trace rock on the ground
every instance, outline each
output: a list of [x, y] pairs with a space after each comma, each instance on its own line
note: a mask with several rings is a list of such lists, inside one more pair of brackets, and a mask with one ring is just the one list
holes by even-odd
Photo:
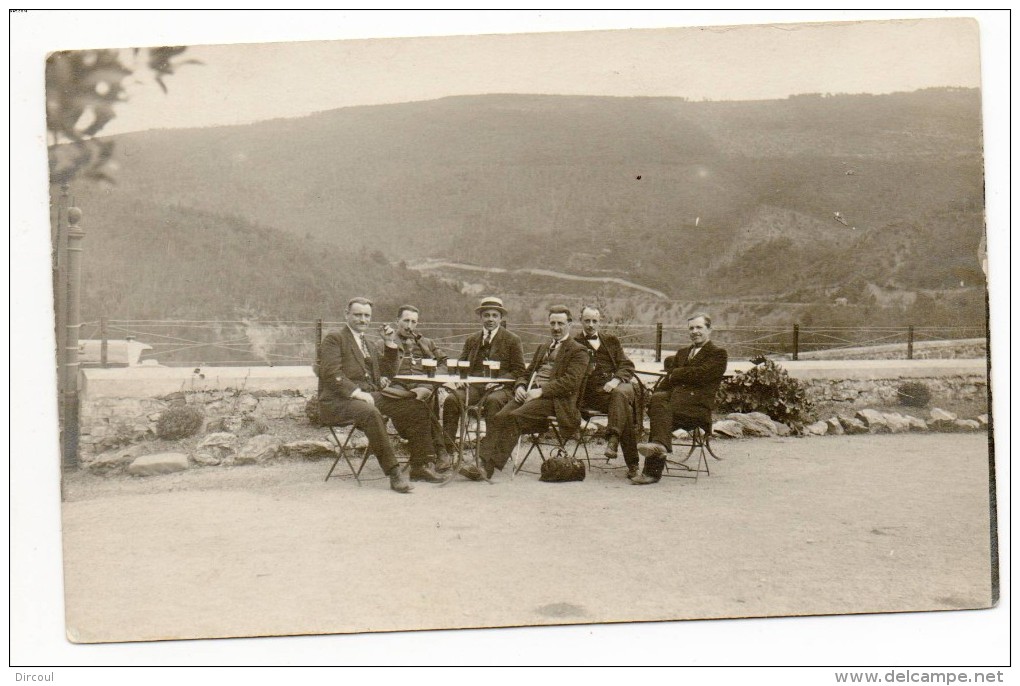
[[727, 419], [713, 422], [712, 429], [713, 436], [728, 438], [740, 438], [744, 436], [742, 425], [738, 422]]
[[132, 446], [118, 450], [105, 452], [97, 456], [84, 464], [84, 468], [93, 473], [98, 474], [106, 474], [123, 469], [139, 456], [141, 450], [141, 446]]
[[883, 414], [873, 409], [863, 409], [855, 412], [855, 418], [863, 422], [872, 433], [886, 433], [891, 430]]
[[910, 421], [905, 417], [897, 413], [882, 413], [890, 432], [897, 433], [909, 432], [911, 429]]
[[975, 420], [963, 419], [957, 419], [953, 424], [958, 430], [969, 431], [978, 430], [982, 428], [979, 422]]
[[776, 431], [776, 435], [783, 437], [790, 436], [792, 433], [792, 429], [787, 425], [783, 423], [779, 422], [774, 422], [774, 426]]
[[290, 456], [298, 456], [311, 459], [333, 455], [335, 455], [334, 449], [329, 441], [300, 440], [284, 444], [281, 448], [282, 452]]
[[930, 422], [943, 422], [941, 421], [953, 422], [958, 418], [956, 414], [951, 412], [946, 411], [939, 408], [932, 408], [930, 412]]
[[690, 438], [690, 434], [686, 430], [682, 429], [678, 429], [672, 433], [674, 439], [681, 441], [685, 441]]
[[223, 460], [220, 455], [219, 452], [214, 449], [200, 449], [191, 455], [191, 460], [201, 466], [217, 466], [221, 464]]
[[864, 423], [864, 422], [854, 417], [847, 417], [840, 415], [838, 420], [846, 434], [860, 434], [869, 433], [869, 429]]
[[987, 414], [981, 414], [976, 419], [982, 427], [987, 427], [989, 419]]
[[906, 415], [906, 418], [909, 423], [911, 431], [928, 431], [928, 426], [926, 421], [920, 418], [910, 415]]
[[828, 428], [828, 433], [834, 435], [843, 435], [845, 432], [841, 423], [839, 417], [835, 416], [825, 421]]
[[725, 418], [739, 423], [743, 430], [745, 436], [753, 436], [770, 437], [776, 434], [775, 426], [772, 420], [762, 413], [750, 413], [746, 414], [738, 413], [731, 413]]
[[170, 473], [188, 469], [188, 457], [185, 453], [169, 452], [146, 455], [136, 458], [127, 468], [128, 473], [137, 476], [145, 476]]
[[278, 437], [267, 434], [260, 434], [253, 437], [243, 445], [234, 458], [234, 464], [246, 464], [263, 463], [276, 457], [283, 443]]
[[827, 434], [829, 426], [827, 422], [823, 421], [817, 421], [804, 427], [804, 434], [809, 435], [821, 436]]
[[198, 447], [203, 448], [220, 448], [232, 450], [236, 450], [237, 442], [237, 436], [228, 432], [218, 432], [207, 435], [199, 444]]

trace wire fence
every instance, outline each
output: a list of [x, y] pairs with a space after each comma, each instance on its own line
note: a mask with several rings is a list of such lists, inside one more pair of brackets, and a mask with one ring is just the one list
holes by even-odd
[[[83, 366], [280, 366], [313, 364], [321, 335], [344, 324], [340, 321], [164, 320], [103, 320], [82, 323], [79, 347]], [[794, 324], [786, 326], [734, 326], [713, 328], [712, 339], [727, 350], [731, 360], [748, 360], [761, 355], [783, 359], [853, 359], [959, 357], [984, 357], [987, 332], [984, 327], [805, 327]], [[603, 330], [618, 336], [635, 361], [657, 361], [690, 343], [686, 327], [660, 325], [609, 325]], [[424, 323], [419, 329], [450, 356], [459, 356], [467, 337], [480, 329], [477, 322]], [[515, 324], [509, 329], [521, 337], [527, 358], [548, 335], [548, 327], [543, 324]]]

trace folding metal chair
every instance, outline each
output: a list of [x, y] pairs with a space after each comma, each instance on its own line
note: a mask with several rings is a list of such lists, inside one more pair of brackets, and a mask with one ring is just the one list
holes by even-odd
[[[712, 449], [710, 444], [711, 438], [711, 426], [707, 427], [698, 426], [688, 431], [688, 439], [675, 443], [673, 447], [689, 447], [687, 454], [683, 459], [671, 459], [667, 457], [665, 468], [662, 476], [666, 477], [694, 479], [696, 483], [701, 472], [707, 476], [711, 476], [707, 460], [706, 453], [710, 455], [716, 460], [723, 460]], [[697, 460], [693, 468], [688, 463], [691, 457], [697, 452]], [[678, 472], [674, 474], [671, 470]]]
[[[718, 461], [723, 461], [712, 449], [711, 444], [712, 428], [711, 422], [706, 426], [700, 426], [687, 429], [688, 435], [687, 439], [674, 442], [674, 448], [689, 447], [686, 456], [681, 459], [671, 459], [667, 457], [666, 464], [662, 476], [667, 477], [694, 479], [696, 483], [699, 475], [703, 473], [710, 476], [706, 453]], [[667, 372], [675, 362], [675, 356], [670, 356], [664, 359], [664, 368]], [[649, 394], [656, 392], [664, 381], [665, 377], [661, 377], [655, 383]], [[699, 456], [693, 469], [688, 463], [691, 457], [696, 451]], [[674, 474], [670, 473], [671, 469], [679, 473]]]
[[[570, 437], [564, 438], [555, 415], [546, 416], [547, 428], [540, 431], [527, 433], [530, 445], [523, 458], [517, 463], [513, 473], [516, 474], [522, 471], [524, 466], [531, 454], [537, 450], [543, 463], [548, 459], [542, 448], [546, 447], [555, 450], [560, 450], [567, 454], [567, 441]], [[587, 380], [594, 368], [594, 362], [589, 362], [579, 387], [575, 401], [579, 409], [582, 401]], [[551, 431], [557, 443], [542, 442], [542, 437]], [[589, 469], [591, 465], [586, 449], [585, 453]], [[514, 452], [516, 453], [520, 446], [520, 438]], [[576, 445], [572, 456], [576, 456], [577, 449]], [[581, 431], [587, 422], [583, 422]]]
[[[576, 457], [579, 450], [583, 450], [589, 469], [593, 467], [590, 457], [588, 446], [590, 439], [588, 432], [593, 418], [608, 418], [608, 412], [582, 407], [581, 411], [583, 422], [571, 457]], [[640, 433], [643, 429], [644, 403], [645, 390], [643, 382], [635, 375], [631, 382], [635, 388], [635, 395], [632, 410], [632, 418], [634, 431], [638, 434], [635, 439], [640, 440]], [[595, 465], [600, 469], [605, 470], [622, 469], [627, 465], [610, 465], [614, 458], [605, 457], [605, 465]]]
[[[367, 443], [363, 448], [356, 449], [356, 456], [360, 451], [360, 462], [356, 469], [348, 453], [348, 446], [356, 431], [364, 435], [362, 431], [355, 426], [353, 422], [346, 422], [328, 426], [329, 431], [336, 448], [337, 454], [325, 478], [325, 482], [331, 478], [336, 467], [341, 459], [345, 460], [349, 468], [351, 474], [356, 480], [360, 487], [362, 483], [360, 475], [369, 458], [372, 454]], [[390, 439], [399, 439], [399, 435], [392, 429], [387, 417], [387, 433]], [[408, 460], [398, 458], [400, 469], [408, 468]], [[336, 430], [348, 429], [342, 441]]]
[[[329, 481], [340, 460], [344, 459], [357, 482], [361, 486], [360, 475], [369, 457], [369, 449], [367, 443], [360, 451], [361, 460], [356, 470], [346, 451], [355, 431], [359, 431], [353, 422], [327, 426], [336, 446], [337, 454], [324, 480]], [[338, 435], [337, 430], [348, 429], [346, 435], [342, 441]]]

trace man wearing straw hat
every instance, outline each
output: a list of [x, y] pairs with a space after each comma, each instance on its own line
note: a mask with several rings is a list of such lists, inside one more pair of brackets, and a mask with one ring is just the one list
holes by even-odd
[[[523, 375], [525, 366], [521, 339], [502, 325], [508, 313], [501, 298], [491, 296], [483, 298], [475, 309], [481, 323], [481, 330], [469, 335], [458, 359], [470, 362], [469, 374], [473, 376], [489, 376], [486, 362], [499, 362], [498, 377], [515, 379]], [[512, 399], [512, 391], [498, 384], [484, 386], [471, 385], [466, 394], [463, 388], [456, 388], [446, 399], [443, 406], [443, 425], [446, 436], [456, 436], [461, 404], [466, 402], [471, 405], [481, 402], [482, 416], [493, 417]]]

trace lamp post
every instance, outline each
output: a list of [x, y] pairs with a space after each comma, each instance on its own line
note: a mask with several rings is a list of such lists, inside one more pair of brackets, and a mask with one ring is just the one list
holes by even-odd
[[83, 242], [85, 232], [79, 225], [83, 213], [76, 206], [67, 209], [68, 227], [66, 233], [66, 283], [64, 315], [63, 347], [61, 361], [62, 467], [72, 469], [78, 467], [79, 423], [79, 362], [78, 358], [80, 326], [80, 300]]

